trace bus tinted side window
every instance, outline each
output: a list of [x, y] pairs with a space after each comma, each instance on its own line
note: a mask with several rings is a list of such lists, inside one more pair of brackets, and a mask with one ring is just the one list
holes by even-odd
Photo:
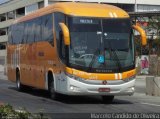
[[13, 42], [13, 44], [26, 43], [30, 43], [42, 41], [47, 41], [51, 43], [53, 46], [53, 19], [52, 14], [48, 14], [50, 15], [46, 15], [42, 17], [39, 17], [35, 19], [29, 21], [23, 22], [25, 23], [20, 23], [12, 26], [12, 31], [10, 35], [10, 40], [13, 37], [14, 40], [12, 40]]
[[18, 39], [19, 41], [17, 42], [21, 44], [23, 40], [24, 34], [24, 23], [20, 23], [18, 26], [18, 33], [19, 35]]
[[12, 36], [13, 40], [12, 43], [15, 44], [16, 44], [17, 39], [17, 35], [16, 31], [17, 33], [16, 25], [13, 25], [12, 28]]
[[8, 43], [11, 44], [12, 44], [12, 37], [11, 34], [12, 36], [11, 32], [12, 34], [11, 28], [12, 30], [12, 26], [10, 26], [8, 30]]
[[28, 37], [28, 33], [29, 25], [26, 21], [25, 23], [24, 36], [24, 38], [23, 43], [27, 43]]
[[24, 43], [31, 43], [35, 42], [42, 41], [41, 34], [42, 36], [41, 25], [41, 17], [34, 19], [26, 22], [25, 24], [24, 39]]
[[42, 22], [41, 17], [37, 18], [35, 20], [35, 27], [34, 31], [35, 35], [34, 33], [35, 37], [35, 42], [40, 41], [42, 41], [42, 33], [41, 22], [41, 20]]
[[18, 23], [20, 24], [16, 24], [12, 26], [12, 29], [11, 38], [13, 38], [12, 41], [13, 44], [21, 44], [22, 43], [23, 35], [23, 31], [24, 27], [23, 23]]
[[50, 15], [46, 15], [42, 17], [42, 32], [43, 36], [42, 34], [42, 39], [43, 41], [47, 41], [51, 43], [52, 45], [53, 43], [53, 19], [52, 14], [48, 14]]
[[58, 50], [59, 54], [60, 52], [60, 39], [61, 33], [62, 35], [61, 29], [59, 24], [60, 22], [65, 23], [65, 15], [61, 13], [54, 13], [54, 25], [56, 33], [56, 37]]
[[35, 27], [35, 22], [34, 21], [36, 20], [32, 20], [27, 23], [28, 28], [27, 26], [28, 33], [27, 31], [28, 36], [27, 39], [27, 43], [33, 43], [34, 41], [34, 35], [35, 29], [34, 31]]

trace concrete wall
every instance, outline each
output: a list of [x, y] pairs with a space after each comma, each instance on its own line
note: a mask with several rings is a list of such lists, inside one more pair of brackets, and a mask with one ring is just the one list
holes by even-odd
[[8, 40], [8, 35], [3, 35], [5, 36], [0, 36], [0, 42], [7, 42]]
[[92, 2], [97, 2], [112, 3], [118, 3], [129, 4], [133, 4], [138, 3], [136, 4], [150, 5], [160, 5], [160, 0], [48, 0], [51, 1], [77, 1]]
[[149, 5], [160, 5], [160, 0], [134, 0], [138, 3], [136, 4]]
[[0, 22], [0, 28], [5, 28], [11, 25], [14, 20], [12, 18], [11, 20], [7, 20], [7, 21]]
[[0, 5], [0, 14], [6, 13], [7, 12], [12, 11], [19, 8], [34, 4], [35, 3], [40, 2], [45, 0], [12, 0], [12, 1], [2, 5]]
[[5, 50], [0, 50], [0, 65], [4, 65], [5, 63], [6, 54], [8, 54], [6, 52], [8, 51]]
[[29, 5], [25, 7], [25, 15], [29, 14], [30, 13], [35, 12], [33, 11], [40, 9], [38, 7], [38, 3], [34, 3], [36, 4]]
[[137, 5], [137, 12], [142, 12], [155, 11], [160, 11], [160, 6], [156, 5]]

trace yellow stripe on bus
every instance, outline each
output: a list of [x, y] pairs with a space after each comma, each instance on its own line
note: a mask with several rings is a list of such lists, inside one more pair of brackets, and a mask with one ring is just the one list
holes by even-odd
[[[115, 73], [105, 73], [106, 74], [102, 73], [104, 74], [94, 73], [89, 73], [82, 71], [74, 69], [68, 68], [67, 66], [66, 71], [66, 72], [72, 75], [74, 75], [81, 78], [85, 79], [94, 80], [121, 80], [134, 76], [136, 73], [135, 69], [125, 72], [121, 73], [121, 74], [120, 73], [116, 73], [118, 76], [117, 78], [116, 79]], [[120, 77], [119, 75], [122, 75]]]

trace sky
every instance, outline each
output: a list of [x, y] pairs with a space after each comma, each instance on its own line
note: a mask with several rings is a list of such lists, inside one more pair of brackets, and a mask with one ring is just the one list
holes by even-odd
[[11, 1], [9, 0], [0, 0], [0, 4], [2, 4], [8, 1]]

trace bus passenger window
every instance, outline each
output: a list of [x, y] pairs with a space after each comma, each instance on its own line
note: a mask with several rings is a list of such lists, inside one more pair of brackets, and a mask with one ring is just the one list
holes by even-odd
[[12, 28], [12, 43], [15, 44], [16, 44], [16, 41], [15, 40], [17, 36], [15, 35], [17, 35], [16, 30], [17, 32], [16, 27], [16, 25], [13, 25]]
[[24, 29], [23, 23], [18, 23], [20, 24], [14, 25], [13, 24], [12, 28], [11, 38], [14, 38], [12, 40], [13, 44], [21, 44], [22, 43], [23, 33], [23, 27]]
[[59, 23], [65, 23], [65, 15], [61, 13], [54, 13], [54, 20], [55, 28], [54, 28], [56, 32], [56, 39], [58, 51], [61, 58], [62, 58], [61, 54], [62, 55], [61, 51], [62, 51], [61, 47], [62, 49], [61, 44], [63, 42], [60, 42], [61, 37], [60, 39], [61, 35], [60, 35], [62, 31], [60, 30], [62, 30], [59, 25]]
[[28, 37], [29, 32], [28, 34], [29, 31], [27, 30], [29, 29], [29, 25], [27, 21], [25, 24], [24, 36], [23, 43], [27, 43]]
[[11, 40], [13, 40], [11, 34], [12, 36], [12, 30], [11, 32], [12, 26], [10, 26], [8, 30], [8, 43], [11, 44], [12, 44], [13, 41]]
[[52, 14], [48, 14], [50, 15], [47, 15], [43, 17], [42, 18], [42, 35], [43, 33], [42, 38], [43, 41], [47, 41], [51, 43], [52, 45], [53, 43], [53, 20], [52, 16], [53, 18]]
[[24, 35], [24, 23], [20, 23], [18, 27], [19, 32], [18, 35], [19, 33], [19, 37], [18, 40], [19, 38], [19, 43], [22, 44], [23, 43]]
[[42, 36], [41, 23], [42, 19], [41, 21], [41, 17], [40, 17], [36, 19], [35, 22], [35, 30], [34, 28], [35, 35], [34, 33], [35, 37], [34, 35], [35, 39], [33, 40], [38, 41], [42, 41]]
[[27, 43], [33, 43], [34, 41], [34, 30], [35, 24], [34, 26], [34, 21], [33, 20], [29, 22], [28, 22], [27, 26], [28, 24], [27, 30], [28, 30], [27, 34], [28, 32]]

